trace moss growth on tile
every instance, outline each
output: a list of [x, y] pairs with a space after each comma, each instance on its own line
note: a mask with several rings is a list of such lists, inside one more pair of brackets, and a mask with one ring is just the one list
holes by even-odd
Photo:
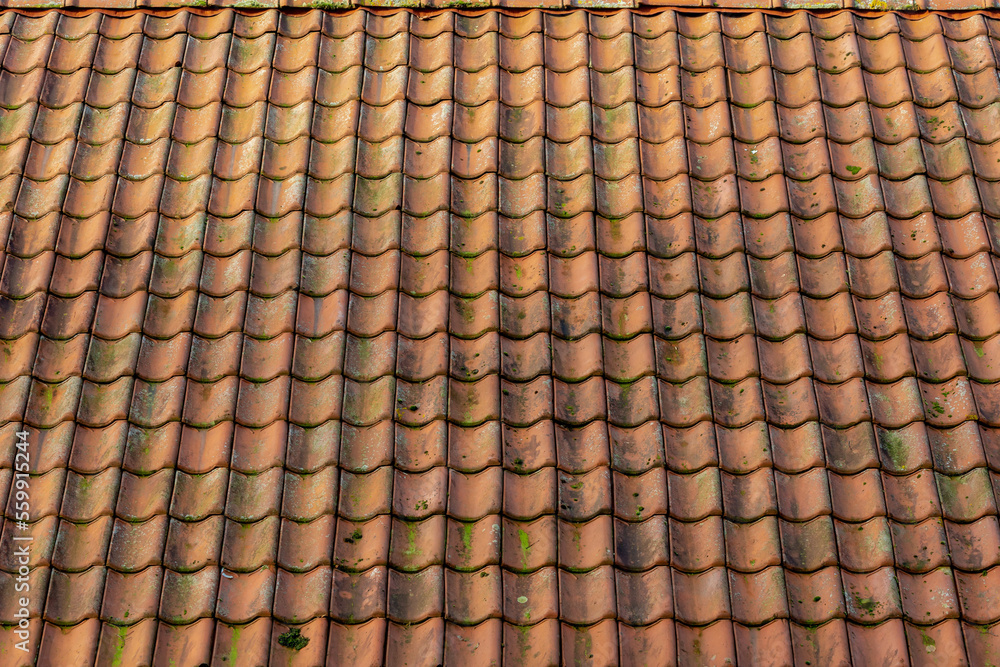
[[609, 218], [608, 221], [609, 229], [609, 233], [612, 239], [616, 241], [621, 241], [624, 237], [621, 218]]
[[117, 631], [115, 649], [112, 660], [112, 667], [120, 667], [123, 663], [125, 643], [127, 632], [127, 627], [123, 626], [120, 626]]
[[898, 469], [905, 469], [908, 449], [902, 436], [898, 431], [879, 431], [878, 438], [880, 446], [894, 466]]
[[617, 321], [618, 327], [623, 337], [627, 329], [627, 324], [629, 317], [627, 310], [624, 309], [618, 313]]
[[344, 9], [348, 9], [353, 6], [350, 2], [342, 0], [315, 0], [307, 5], [312, 8], [329, 11]]
[[518, 536], [523, 566], [527, 568], [529, 564], [529, 559], [531, 552], [531, 546], [528, 533], [524, 530], [518, 529]]
[[385, 7], [398, 8], [402, 8], [421, 7], [421, 0], [360, 0], [357, 4], [360, 6]]
[[464, 553], [464, 557], [468, 560], [471, 556], [472, 550], [472, 541], [473, 523], [462, 523], [461, 534], [462, 548]]
[[44, 383], [41, 391], [40, 398], [43, 407], [47, 410], [51, 409], [54, 403], [55, 393], [56, 389], [54, 384]]
[[367, 367], [371, 358], [372, 346], [372, 339], [366, 338], [357, 338], [357, 355], [359, 364], [362, 368]]
[[619, 385], [620, 387], [619, 402], [625, 404], [629, 402], [632, 389], [636, 382], [626, 382]]
[[456, 302], [456, 308], [460, 317], [468, 324], [472, 324], [475, 320], [475, 315], [476, 315], [474, 306], [466, 299], [458, 299]]
[[274, 8], [276, 5], [269, 4], [255, 0], [236, 0], [232, 7], [247, 9], [267, 9]]
[[636, 4], [630, 0], [576, 0], [575, 6], [588, 9], [620, 9], [633, 7]]
[[238, 642], [242, 628], [236, 626], [232, 628], [233, 633], [232, 636], [232, 644], [228, 655], [223, 657], [223, 661], [228, 661], [229, 664], [233, 665], [237, 664], [238, 654]]
[[784, 2], [779, 6], [783, 9], [842, 9], [842, 5], [835, 2], [809, 2], [808, 0], [804, 0], [801, 2]]
[[963, 500], [968, 501], [972, 493], [979, 490], [974, 477], [975, 470], [970, 474], [953, 476], [941, 474], [935, 474], [940, 499], [946, 510], [951, 509], [957, 509], [956, 505]]
[[280, 646], [293, 650], [298, 651], [306, 647], [309, 643], [310, 639], [302, 634], [298, 628], [293, 628], [278, 636], [278, 642]]
[[852, 596], [855, 605], [859, 611], [861, 616], [868, 615], [875, 617], [877, 611], [881, 605], [881, 603], [871, 597], [863, 597], [857, 593], [853, 593]]

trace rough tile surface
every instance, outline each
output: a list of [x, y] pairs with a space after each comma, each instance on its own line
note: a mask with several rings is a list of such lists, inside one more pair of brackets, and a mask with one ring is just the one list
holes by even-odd
[[[251, 13], [0, 14], [0, 486], [8, 499], [0, 542], [0, 660], [6, 665], [555, 665], [982, 665], [1000, 663], [1000, 301], [996, 269], [1000, 263], [1000, 23], [984, 15], [947, 16], [673, 13]], [[16, 652], [13, 535], [32, 535], [30, 654]], [[22, 430], [31, 446], [28, 531], [15, 526], [14, 443]]]

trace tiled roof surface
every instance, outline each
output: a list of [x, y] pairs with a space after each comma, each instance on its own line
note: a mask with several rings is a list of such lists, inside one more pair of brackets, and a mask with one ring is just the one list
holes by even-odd
[[[41, 665], [377, 665], [719, 664], [778, 665], [988, 664], [1000, 662], [1000, 303], [996, 271], [1000, 258], [1000, 24], [986, 17], [644, 13], [371, 13], [0, 14], [0, 269], [0, 481], [10, 490], [16, 433], [24, 426], [31, 444], [32, 646]], [[16, 612], [13, 499], [0, 540], [0, 618], [10, 624]], [[26, 662], [8, 625], [0, 634], [4, 665]], [[310, 640], [302, 649], [277, 640], [294, 627]]]
[[701, 7], [734, 10], [787, 10], [802, 9], [825, 10], [840, 8], [880, 11], [890, 10], [906, 12], [997, 9], [1000, 5], [1000, 0], [0, 0], [0, 8], [29, 9], [69, 8], [74, 9], [92, 8], [115, 9], [171, 9], [178, 8], [297, 9], [312, 8], [335, 11], [360, 7], [366, 7], [374, 10], [395, 8], [472, 10], [490, 8], [522, 10], [529, 7], [549, 10], [572, 9], [602, 10], [635, 8], [648, 9], [668, 7], [689, 9]]

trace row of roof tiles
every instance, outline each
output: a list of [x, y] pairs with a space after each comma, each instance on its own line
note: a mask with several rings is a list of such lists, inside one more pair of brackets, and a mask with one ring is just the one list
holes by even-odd
[[[516, 473], [531, 473], [553, 465], [574, 476], [608, 465], [625, 475], [638, 475], [663, 466], [676, 473], [691, 473], [713, 465], [738, 476], [771, 465], [779, 472], [778, 485], [795, 483], [782, 475], [797, 475], [822, 465], [842, 476], [881, 466], [895, 476], [931, 466], [947, 476], [961, 475], [988, 463], [997, 468], [1000, 444], [996, 430], [971, 420], [941, 427], [917, 421], [896, 430], [863, 422], [841, 429], [818, 425], [814, 420], [792, 429], [758, 423], [734, 430], [703, 421], [682, 429], [649, 422], [630, 429], [593, 421], [582, 427], [545, 420], [525, 429], [492, 421], [471, 428], [438, 421], [424, 427], [390, 426], [381, 423], [366, 427], [329, 422], [310, 428], [278, 421], [262, 428], [248, 428], [226, 420], [206, 430], [172, 421], [158, 428], [146, 428], [119, 420], [98, 429], [65, 421], [48, 430], [8, 423], [2, 430], [8, 435], [23, 427], [38, 439], [29, 471], [39, 475], [67, 466], [81, 475], [96, 475], [116, 466], [139, 476], [174, 467], [187, 474], [202, 475], [227, 465], [244, 474], [257, 474], [284, 463], [290, 474], [306, 475], [335, 464], [352, 473], [363, 473], [391, 463], [403, 472], [420, 473], [442, 464], [462, 473], [475, 473], [499, 464]], [[321, 443], [333, 437], [339, 446], [322, 448]], [[9, 453], [2, 460], [9, 468], [14, 456]]]
[[[0, 32], [11, 45], [3, 60], [4, 68], [19, 75], [47, 65], [56, 74], [73, 75], [82, 65], [102, 74], [117, 74], [133, 66], [146, 75], [158, 75], [180, 66], [189, 74], [206, 74], [223, 67], [243, 75], [267, 66], [291, 74], [312, 66], [334, 74], [360, 64], [377, 73], [388, 73], [411, 58], [410, 66], [427, 75], [448, 67], [471, 75], [498, 64], [507, 74], [522, 74], [541, 64], [550, 75], [568, 73], [585, 64], [598, 73], [613, 73], [633, 63], [638, 71], [655, 72], [675, 64], [698, 74], [726, 64], [735, 73], [751, 74], [765, 65], [787, 76], [812, 66], [832, 75], [859, 66], [878, 75], [904, 65], [920, 75], [953, 65], [958, 73], [978, 74], [989, 62], [990, 39], [997, 37], [993, 22], [956, 26], [937, 16], [910, 20], [884, 14], [856, 26], [850, 13], [809, 18], [804, 14], [776, 17], [717, 15], [652, 16], [615, 14], [589, 21], [578, 14], [556, 15], [535, 13], [522, 16], [487, 14], [478, 17], [443, 14], [424, 25], [409, 26], [396, 18], [366, 29], [370, 44], [355, 33], [341, 33], [343, 22], [336, 24], [313, 15], [282, 15], [277, 24], [240, 15], [234, 25], [232, 14], [204, 15], [179, 13], [167, 21], [158, 15], [128, 19], [115, 30], [104, 28], [101, 21], [64, 15], [51, 33], [40, 33], [7, 16]], [[434, 49], [439, 41], [455, 45], [455, 55], [447, 58]], [[149, 40], [140, 51], [136, 42], [144, 37]], [[848, 50], [855, 42], [861, 50]]]
[[[549, 618], [529, 627], [511, 625], [494, 618], [470, 627], [433, 619], [417, 624], [400, 624], [380, 618], [360, 624], [347, 625], [320, 619], [295, 627], [268, 617], [243, 625], [233, 625], [207, 618], [182, 627], [146, 620], [127, 629], [93, 619], [68, 628], [33, 622], [33, 632], [45, 634], [39, 661], [65, 660], [104, 664], [120, 658], [123, 664], [165, 664], [187, 658], [209, 662], [215, 654], [222, 665], [243, 660], [253, 664], [348, 664], [374, 667], [381, 664], [460, 665], [484, 659], [485, 664], [561, 663], [640, 664], [665, 658], [684, 664], [728, 664], [785, 665], [797, 660], [814, 664], [863, 664], [874, 655], [892, 664], [909, 664], [909, 655], [915, 656], [914, 664], [986, 665], [997, 649], [998, 638], [994, 630], [983, 631], [951, 619], [928, 629], [893, 620], [874, 626], [836, 620], [822, 625], [799, 625], [780, 618], [762, 627], [748, 627], [727, 620], [693, 628], [668, 619], [651, 626], [634, 627], [608, 619], [591, 626], [571, 626]], [[310, 643], [298, 650], [283, 647], [277, 640], [291, 627], [299, 628]]]
[[[490, 12], [417, 15], [406, 13], [353, 12], [348, 14], [196, 12], [181, 11], [172, 13], [128, 14], [109, 22], [100, 13], [51, 13], [33, 18], [5, 12], [0, 28], [5, 43], [13, 40], [2, 61], [6, 70], [23, 74], [41, 66], [60, 74], [74, 74], [81, 66], [112, 75], [131, 67], [147, 74], [160, 74], [176, 67], [196, 75], [222, 67], [247, 75], [266, 65], [290, 74], [312, 66], [335, 74], [362, 63], [374, 72], [387, 73], [412, 58], [411, 66], [425, 74], [447, 67], [474, 74], [493, 64], [514, 75], [543, 64], [550, 73], [566, 73], [588, 63], [596, 72], [611, 73], [635, 62], [636, 70], [654, 72], [679, 63], [688, 72], [702, 73], [724, 64], [737, 73], [752, 73], [764, 65], [789, 75], [811, 65], [831, 75], [860, 65], [872, 73], [882, 73], [906, 64], [914, 73], [928, 73], [950, 64], [958, 73], [977, 74], [992, 60], [989, 43], [999, 32], [993, 19], [981, 14], [957, 19], [932, 14], [916, 17], [886, 13], [865, 15], [848, 12], [814, 15], [802, 11], [784, 15], [697, 13], [513, 13]], [[434, 49], [439, 39], [458, 47], [449, 57]], [[593, 51], [591, 60], [580, 58], [588, 49]], [[145, 36], [141, 48], [134, 41]]]
[[[113, 466], [95, 473], [55, 470], [35, 477], [37, 502], [27, 516], [33, 520], [59, 515], [78, 523], [113, 514], [131, 521], [142, 521], [168, 513], [181, 520], [198, 520], [224, 512], [235, 521], [250, 522], [276, 515], [307, 522], [324, 513], [339, 512], [345, 517], [359, 522], [388, 512], [414, 521], [445, 512], [461, 520], [476, 520], [498, 511], [519, 521], [555, 514], [572, 521], [584, 521], [613, 512], [623, 521], [640, 521], [657, 514], [666, 514], [687, 522], [722, 514], [735, 521], [752, 521], [769, 514], [797, 522], [831, 514], [851, 522], [887, 515], [895, 520], [912, 524], [936, 516], [967, 523], [997, 512], [993, 494], [997, 480], [983, 460], [965, 460], [966, 470], [931, 471], [929, 461], [888, 461], [892, 465], [915, 463], [921, 466], [891, 472], [872, 469], [870, 459], [855, 473], [838, 473], [814, 467], [793, 474], [774, 471], [759, 462], [771, 453], [763, 447], [753, 462], [748, 454], [737, 462], [743, 466], [738, 472], [719, 471], [717, 462], [681, 461], [674, 465], [703, 464], [694, 471], [666, 472], [658, 466], [612, 474], [600, 461], [590, 470], [568, 471], [517, 459], [506, 471], [495, 464], [474, 472], [450, 471], [440, 464], [420, 471], [394, 470], [386, 464], [358, 472], [325, 467], [306, 473], [287, 472], [259, 460], [250, 462], [257, 470], [250, 472], [213, 467], [199, 474], [159, 468], [143, 475]], [[636, 491], [643, 483], [661, 484], [655, 492]], [[895, 452], [900, 459], [911, 454], [904, 441]], [[5, 489], [10, 488], [10, 474], [3, 475]], [[752, 462], [758, 467], [746, 473]]]
[[917, 42], [941, 34], [952, 40], [966, 41], [978, 35], [996, 35], [995, 19], [989, 12], [969, 12], [961, 15], [931, 14], [905, 14], [894, 12], [825, 12], [793, 11], [781, 13], [688, 11], [550, 12], [527, 10], [518, 12], [491, 10], [418, 13], [374, 8], [352, 12], [297, 12], [178, 9], [171, 11], [129, 12], [117, 13], [111, 21], [107, 12], [52, 11], [43, 13], [4, 12], [1, 33], [12, 33], [23, 40], [48, 39], [80, 40], [95, 33], [117, 41], [139, 33], [161, 41], [182, 33], [203, 41], [230, 33], [231, 38], [252, 39], [273, 31], [284, 37], [304, 37], [317, 30], [330, 37], [348, 38], [360, 30], [376, 39], [392, 38], [402, 32], [412, 33], [414, 37], [429, 38], [451, 31], [464, 38], [479, 38], [495, 32], [495, 37], [522, 38], [538, 32], [563, 41], [585, 32], [599, 39], [611, 39], [633, 31], [635, 38], [653, 39], [671, 31], [696, 40], [719, 31], [731, 38], [746, 38], [763, 29], [778, 39], [790, 39], [806, 32], [828, 41], [852, 32], [871, 41], [895, 32]]
[[[359, 574], [377, 565], [404, 572], [416, 572], [437, 565], [465, 573], [500, 564], [510, 572], [530, 573], [549, 566], [579, 573], [608, 564], [633, 575], [667, 565], [679, 572], [693, 575], [711, 568], [730, 568], [733, 572], [751, 574], [776, 565], [808, 578], [824, 568], [836, 567], [859, 576], [887, 566], [913, 576], [952, 566], [974, 590], [973, 576], [996, 566], [997, 522], [991, 515], [966, 524], [932, 517], [910, 524], [877, 516], [861, 521], [843, 521], [824, 515], [804, 521], [789, 521], [771, 516], [754, 519], [708, 517], [698, 520], [666, 518], [661, 508], [638, 506], [624, 522], [603, 514], [588, 521], [564, 521], [548, 514], [529, 521], [489, 514], [470, 521], [434, 514], [419, 520], [380, 515], [368, 520], [337, 519], [328, 513], [306, 520], [269, 517], [255, 521], [233, 521], [216, 514], [201, 520], [181, 520], [158, 514], [149, 519], [99, 517], [83, 524], [71, 521], [85, 518], [69, 513], [61, 523], [47, 516], [32, 528], [39, 545], [31, 566], [52, 567], [64, 573], [79, 573], [103, 565], [125, 575], [156, 565], [180, 574], [190, 574], [210, 565], [245, 574], [275, 564], [289, 576], [335, 565], [338, 571]], [[994, 611], [977, 614], [976, 622], [994, 622]], [[461, 509], [461, 513], [498, 511], [489, 507]], [[16, 571], [16, 560], [6, 557], [2, 567]], [[935, 505], [927, 496], [915, 502]], [[496, 537], [506, 535], [502, 550]]]
[[[708, 220], [685, 214], [663, 221], [636, 214], [614, 219], [588, 213], [568, 219], [538, 212], [517, 220], [494, 215], [471, 221], [441, 213], [422, 219], [396, 214], [374, 219], [347, 212], [323, 220], [295, 213], [275, 222], [249, 212], [228, 220], [211, 216], [177, 220], [150, 215], [131, 221], [102, 214], [83, 220], [49, 217], [39, 221], [20, 220], [11, 234], [12, 215], [3, 216], [9, 239], [2, 258], [14, 261], [36, 260], [44, 274], [32, 282], [57, 279], [53, 289], [57, 297], [78, 296], [81, 292], [63, 270], [77, 262], [85, 290], [98, 288], [109, 298], [127, 297], [146, 284], [152, 293], [166, 298], [196, 286], [210, 296], [225, 297], [240, 289], [271, 297], [284, 290], [266, 292], [268, 282], [297, 282], [305, 293], [319, 297], [344, 288], [375, 297], [393, 285], [414, 296], [424, 296], [452, 281], [494, 281], [490, 288], [455, 290], [459, 294], [477, 295], [492, 287], [517, 297], [550, 286], [561, 296], [578, 296], [582, 290], [550, 284], [571, 281], [581, 272], [589, 289], [618, 297], [634, 293], [614, 271], [631, 263], [645, 271], [640, 260], [648, 254], [653, 267], [664, 261], [728, 262], [735, 253], [745, 254], [760, 298], [778, 298], [789, 290], [769, 286], [763, 264], [779, 258], [805, 276], [806, 292], [818, 298], [851, 288], [850, 281], [840, 284], [844, 263], [850, 263], [849, 274], [872, 272], [866, 283], [892, 283], [879, 260], [891, 255], [903, 294], [912, 298], [924, 297], [951, 282], [962, 298], [978, 298], [984, 291], [974, 283], [995, 284], [992, 254], [997, 243], [997, 220], [973, 213], [956, 222], [925, 213], [910, 219], [889, 218], [882, 211], [858, 220], [828, 214], [809, 220], [782, 214], [761, 219], [742, 219], [734, 213]], [[463, 275], [471, 261], [483, 263], [485, 278]], [[861, 287], [857, 296], [870, 299], [891, 290]], [[17, 274], [6, 279], [5, 290], [14, 290], [26, 279]], [[842, 270], [827, 279], [817, 266], [823, 263]], [[279, 280], [260, 280], [263, 270], [274, 271]], [[205, 267], [205, 276], [203, 284], [190, 274]], [[975, 280], [966, 276], [976, 263], [981, 267]], [[916, 277], [922, 272], [940, 276], [923, 282]], [[718, 290], [704, 284], [709, 303]], [[37, 288], [20, 291], [21, 298], [31, 295]], [[285, 265], [301, 263], [300, 273]], [[660, 291], [674, 297], [684, 291]], [[644, 283], [658, 278], [644, 274]]]
[[[127, 496], [106, 504], [98, 488], [93, 507], [85, 507], [76, 486], [68, 488], [62, 522], [45, 505], [44, 487], [30, 530], [38, 542], [31, 564], [75, 573], [106, 562], [112, 569], [131, 573], [154, 563], [179, 572], [195, 571], [207, 564], [220, 564], [228, 570], [245, 572], [276, 564], [295, 573], [333, 564], [344, 571], [360, 571], [379, 564], [407, 571], [443, 564], [464, 571], [499, 563], [516, 572], [558, 565], [575, 572], [612, 564], [623, 571], [640, 572], [663, 564], [688, 573], [724, 566], [743, 573], [780, 565], [791, 571], [810, 573], [833, 564], [858, 574], [889, 566], [915, 574], [946, 566], [973, 573], [996, 566], [997, 523], [989, 475], [979, 468], [958, 479], [923, 470], [894, 479], [870, 470], [850, 478], [814, 471], [780, 480], [778, 495], [764, 480], [771, 472], [725, 478], [722, 492], [717, 470], [688, 475], [651, 472], [615, 485], [618, 493], [642, 483], [669, 482], [670, 490], [615, 498], [616, 516], [599, 513], [611, 511], [609, 498], [601, 508], [601, 490], [592, 477], [545, 471], [525, 479], [503, 474], [482, 474], [511, 493], [555, 494], [554, 480], [545, 485], [545, 477], [562, 477], [558, 511], [555, 502], [500, 501], [491, 497], [461, 506], [457, 502], [472, 489], [458, 483], [447, 507], [401, 476], [392, 507], [364, 507], [365, 498], [336, 508], [290, 496], [280, 510], [265, 498], [253, 504], [240, 497], [240, 484], [255, 491], [280, 476], [266, 473], [249, 483], [232, 473], [231, 506], [222, 506], [226, 498], [210, 497], [198, 502], [178, 499], [182, 491], [200, 490], [179, 474], [170, 507], [134, 507]], [[319, 483], [285, 482], [291, 491], [337, 494], [335, 473], [316, 473]], [[142, 490], [123, 473], [123, 495]], [[496, 537], [501, 525], [507, 536], [502, 551]], [[5, 557], [3, 567], [16, 572], [16, 559]], [[530, 550], [515, 537], [521, 534], [538, 549]], [[941, 520], [941, 495], [949, 519]], [[363, 486], [348, 479], [348, 492]], [[856, 492], [861, 498], [845, 498], [846, 491]], [[708, 487], [703, 500], [696, 485]], [[689, 507], [677, 504], [694, 497]], [[369, 537], [349, 539], [356, 532]]]
[[[468, 627], [497, 617], [521, 626], [533, 626], [545, 619], [561, 618], [566, 623], [585, 626], [616, 617], [629, 625], [648, 626], [671, 617], [687, 625], [707, 625], [723, 618], [759, 628], [780, 617], [802, 624], [822, 624], [841, 617], [860, 624], [876, 624], [904, 617], [925, 628], [960, 616], [973, 625], [994, 623], [998, 568], [985, 575], [955, 572], [945, 567], [913, 575], [886, 567], [860, 575], [833, 567], [800, 576], [773, 565], [751, 574], [715, 567], [692, 575], [661, 566], [634, 574], [599, 563], [586, 572], [544, 567], [532, 573], [509, 572], [493, 564], [468, 573], [435, 566], [407, 573], [379, 565], [354, 574], [321, 566], [303, 574], [265, 566], [247, 574], [210, 565], [191, 573], [180, 573], [152, 566], [129, 574], [97, 566], [78, 573], [38, 567], [30, 579], [37, 589], [48, 590], [48, 599], [34, 602], [32, 611], [49, 622], [66, 628], [96, 617], [124, 628], [154, 617], [171, 624], [184, 625], [213, 616], [228, 623], [248, 623], [261, 616], [272, 616], [288, 625], [326, 617], [342, 623], [363, 623], [382, 616], [399, 623], [417, 623], [440, 617]], [[13, 611], [15, 598], [5, 603]], [[13, 577], [3, 578], [13, 588]]]
[[769, 10], [779, 12], [808, 11], [826, 12], [839, 9], [862, 11], [917, 13], [927, 11], [988, 10], [997, 6], [988, 0], [487, 0], [2, 0], [0, 7], [15, 10], [62, 9], [76, 11], [111, 10], [127, 10], [168, 11], [186, 7], [199, 11], [233, 9], [245, 13], [255, 13], [265, 10], [316, 10], [338, 12], [361, 8], [377, 11], [400, 9], [434, 12], [447, 11], [470, 13], [491, 9], [500, 9], [508, 11], [541, 10], [550, 11], [569, 10], [596, 11], [637, 9], [651, 13], [666, 8], [690, 11], [700, 9], [727, 11]]
[[[78, 408], [83, 425], [103, 426], [124, 418], [143, 428], [155, 428], [177, 420], [204, 429], [232, 419], [244, 426], [260, 428], [282, 419], [308, 428], [335, 418], [355, 427], [368, 427], [393, 417], [406, 427], [420, 427], [445, 418], [467, 428], [502, 419], [510, 427], [527, 428], [545, 419], [580, 428], [598, 419], [620, 427], [635, 427], [654, 418], [674, 427], [690, 427], [713, 419], [726, 428], [741, 428], [766, 419], [776, 426], [790, 428], [815, 420], [838, 429], [873, 420], [891, 430], [924, 419], [932, 426], [955, 427], [970, 419], [991, 426], [1000, 426], [998, 387], [960, 377], [938, 384], [922, 383], [909, 378], [887, 385], [868, 383], [859, 378], [832, 385], [803, 378], [782, 386], [762, 382], [757, 378], [718, 382], [701, 375], [674, 383], [648, 376], [624, 385], [598, 377], [568, 384], [544, 376], [528, 382], [506, 382], [493, 375], [468, 384], [442, 378], [411, 384], [388, 377], [369, 383], [344, 382], [338, 375], [317, 383], [306, 383], [283, 376], [261, 384], [229, 376], [210, 384], [178, 377], [162, 383], [131, 382], [131, 378], [108, 384], [84, 383], [71, 379], [57, 385], [36, 384], [32, 392], [30, 378], [23, 376], [3, 386], [4, 419], [17, 418], [26, 408], [29, 425], [48, 428], [75, 417]], [[185, 405], [200, 398], [213, 404], [204, 406]], [[845, 406], [846, 398], [863, 403]], [[871, 409], [866, 401], [878, 401]]]
[[[269, 388], [260, 385], [288, 375], [301, 382], [318, 382], [335, 374], [347, 376], [346, 401], [377, 400], [387, 393], [423, 395], [434, 408], [429, 414], [447, 414], [461, 424], [473, 425], [495, 417], [501, 403], [509, 410], [516, 408], [516, 398], [500, 398], [524, 387], [500, 382], [531, 383], [543, 374], [555, 377], [556, 383], [542, 382], [545, 395], [561, 399], [577, 390], [595, 398], [606, 396], [592, 410], [625, 415], [616, 399], [622, 387], [654, 374], [675, 385], [704, 376], [725, 384], [758, 377], [766, 382], [763, 399], [748, 396], [782, 426], [795, 427], [802, 422], [792, 415], [782, 416], [771, 385], [787, 385], [811, 375], [816, 379], [820, 414], [835, 414], [825, 400], [836, 385], [867, 376], [869, 393], [887, 393], [918, 406], [917, 389], [931, 402], [935, 385], [966, 375], [980, 384], [998, 381], [993, 364], [996, 339], [970, 340], [948, 329], [933, 331], [929, 341], [895, 332], [880, 341], [841, 331], [831, 341], [793, 331], [780, 341], [746, 334], [719, 340], [696, 332], [680, 332], [681, 339], [665, 339], [641, 332], [624, 341], [590, 332], [579, 339], [564, 340], [556, 331], [551, 339], [545, 330], [522, 340], [487, 333], [467, 340], [440, 333], [416, 340], [389, 331], [370, 338], [336, 332], [318, 340], [285, 333], [264, 340], [231, 333], [215, 340], [184, 331], [164, 340], [132, 333], [110, 342], [80, 334], [65, 341], [29, 334], [2, 344], [9, 362], [0, 378], [7, 383], [32, 372], [41, 383], [34, 388], [11, 387], [12, 410], [19, 413], [26, 401], [32, 401], [31, 425], [52, 427], [68, 407], [54, 402], [74, 404], [82, 392], [92, 408], [79, 417], [89, 427], [108, 424], [107, 410], [115, 410], [116, 396], [92, 395], [108, 387], [94, 386], [133, 376], [141, 384], [122, 383], [115, 395], [138, 400], [152, 393], [175, 397], [185, 392], [182, 374], [201, 384], [239, 375], [251, 384], [229, 387], [244, 394], [241, 424], [265, 427], [266, 419], [248, 417], [259, 405], [280, 400], [278, 394], [288, 393], [288, 377]], [[137, 423], [153, 427], [178, 416], [181, 408], [159, 405], [156, 413], [136, 410], [130, 413]], [[490, 401], [471, 413], [464, 394], [472, 383], [489, 379]], [[876, 409], [887, 427], [898, 428], [910, 422], [900, 404], [893, 408]], [[917, 355], [915, 360], [904, 357], [887, 366], [879, 357], [909, 348]], [[122, 355], [118, 364], [98, 365], [92, 357], [105, 352]], [[347, 417], [358, 425], [368, 424], [356, 407], [345, 407]], [[378, 365], [358, 367], [368, 353], [386, 354]], [[427, 422], [423, 414], [396, 417], [412, 427]], [[685, 390], [663, 385], [660, 391], [688, 393], [710, 387], [701, 383]], [[601, 374], [613, 384], [574, 385]], [[223, 354], [208, 363], [206, 346], [218, 345]], [[395, 385], [369, 386], [390, 374], [401, 380]], [[989, 389], [972, 386], [972, 395], [988, 402]], [[724, 389], [716, 387], [707, 400], [724, 401]], [[830, 422], [848, 426], [859, 420], [846, 417]], [[812, 380], [803, 380], [798, 391], [809, 394]], [[145, 358], [133, 368], [122, 367], [138, 355]], [[396, 409], [371, 405], [370, 415]], [[969, 386], [958, 379], [959, 388], [968, 395]], [[656, 387], [644, 387], [656, 402]], [[976, 359], [962, 367], [963, 354]], [[435, 386], [411, 386], [435, 379]], [[634, 425], [620, 419], [611, 419], [617, 425]], [[931, 386], [913, 383], [913, 375]], [[968, 396], [961, 401], [972, 409]], [[326, 352], [338, 359], [319, 357]], [[729, 354], [747, 355], [730, 360]]]

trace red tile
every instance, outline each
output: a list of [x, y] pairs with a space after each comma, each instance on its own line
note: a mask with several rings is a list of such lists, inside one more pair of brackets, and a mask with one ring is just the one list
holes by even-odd
[[344, 624], [331, 622], [329, 633], [329, 642], [326, 655], [332, 659], [349, 661], [353, 664], [374, 666], [380, 664], [383, 659], [386, 633], [386, 623], [384, 619], [375, 619], [359, 624]]
[[648, 626], [642, 626], [634, 627], [626, 625], [619, 625], [619, 635], [618, 639], [621, 663], [625, 665], [639, 665], [648, 660], [674, 660], [676, 653], [676, 642], [672, 620], [666, 619]]
[[693, 627], [682, 624], [676, 624], [677, 640], [677, 652], [678, 662], [683, 664], [688, 661], [716, 666], [728, 664], [735, 664], [737, 659], [737, 650], [732, 623], [726, 620], [721, 620], [703, 627]]
[[848, 635], [850, 639], [851, 655], [854, 661], [874, 657], [887, 665], [906, 665], [909, 661], [906, 640], [903, 623], [897, 619], [893, 619], [877, 625], [857, 625], [852, 623], [848, 623]]

